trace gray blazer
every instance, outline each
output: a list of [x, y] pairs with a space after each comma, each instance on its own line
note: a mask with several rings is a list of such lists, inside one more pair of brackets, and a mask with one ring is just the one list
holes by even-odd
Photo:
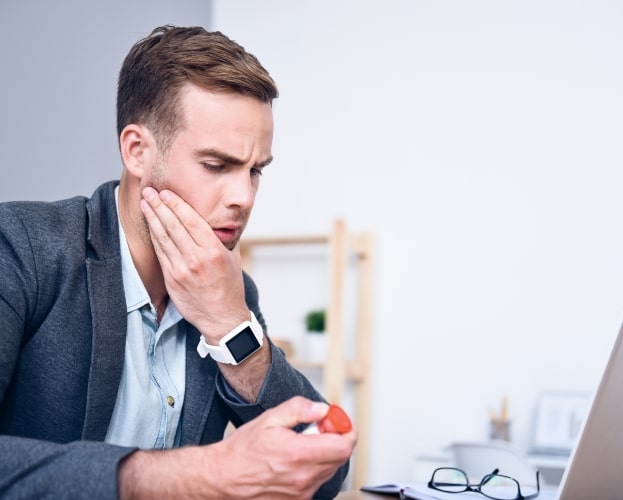
[[[123, 366], [126, 331], [126, 309], [120, 262], [118, 225], [114, 196], [115, 181], [99, 187], [90, 199], [79, 197], [57, 202], [18, 202], [0, 203], [0, 498], [106, 499], [118, 497], [117, 468], [120, 461], [135, 449], [103, 443], [112, 414]], [[217, 382], [221, 376], [214, 360], [200, 358], [195, 350], [200, 333], [190, 325], [187, 343], [186, 390], [182, 419], [182, 445], [212, 443], [221, 439], [228, 420], [239, 425], [296, 394], [318, 400], [322, 399], [306, 378], [287, 364], [282, 352], [271, 344], [272, 364], [257, 402], [253, 404], [234, 404], [225, 398]], [[347, 463], [318, 492], [317, 498], [332, 498], [337, 494], [349, 468]], [[265, 329], [265, 323], [259, 308], [257, 290], [252, 280], [245, 274], [246, 302]]]

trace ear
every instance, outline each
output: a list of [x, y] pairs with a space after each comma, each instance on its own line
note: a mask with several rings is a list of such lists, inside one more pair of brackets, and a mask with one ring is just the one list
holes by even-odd
[[135, 177], [140, 178], [144, 175], [146, 169], [150, 169], [153, 165], [156, 159], [157, 150], [155, 141], [152, 135], [148, 129], [142, 125], [130, 124], [123, 129], [120, 135], [120, 150], [123, 163], [130, 174]]

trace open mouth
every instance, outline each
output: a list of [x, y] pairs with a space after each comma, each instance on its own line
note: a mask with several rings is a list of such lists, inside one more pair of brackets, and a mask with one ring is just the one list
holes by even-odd
[[239, 233], [239, 228], [224, 228], [213, 228], [214, 233], [225, 246], [229, 248], [235, 243], [238, 237]]

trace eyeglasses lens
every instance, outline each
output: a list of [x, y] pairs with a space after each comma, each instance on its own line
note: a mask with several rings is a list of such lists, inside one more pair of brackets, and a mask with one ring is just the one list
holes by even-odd
[[518, 498], [519, 490], [518, 483], [514, 480], [504, 476], [494, 475], [490, 475], [485, 477], [481, 483], [480, 489], [481, 493], [493, 499], [502, 500], [514, 500]]
[[455, 493], [465, 491], [468, 485], [468, 479], [464, 473], [458, 469], [448, 468], [440, 468], [435, 471], [431, 481], [433, 483], [434, 487], [442, 491]]

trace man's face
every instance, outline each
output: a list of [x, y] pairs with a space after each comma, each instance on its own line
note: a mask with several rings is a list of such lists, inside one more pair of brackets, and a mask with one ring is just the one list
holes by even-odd
[[217, 93], [206, 91], [190, 84], [181, 91], [181, 106], [184, 119], [182, 128], [175, 137], [166, 156], [157, 161], [142, 179], [142, 184], [152, 186], [159, 191], [166, 188], [174, 192], [184, 200], [207, 221], [221, 242], [230, 250], [236, 245], [249, 219], [259, 185], [262, 170], [272, 159], [271, 152], [273, 129], [272, 107], [254, 98], [232, 93]]

